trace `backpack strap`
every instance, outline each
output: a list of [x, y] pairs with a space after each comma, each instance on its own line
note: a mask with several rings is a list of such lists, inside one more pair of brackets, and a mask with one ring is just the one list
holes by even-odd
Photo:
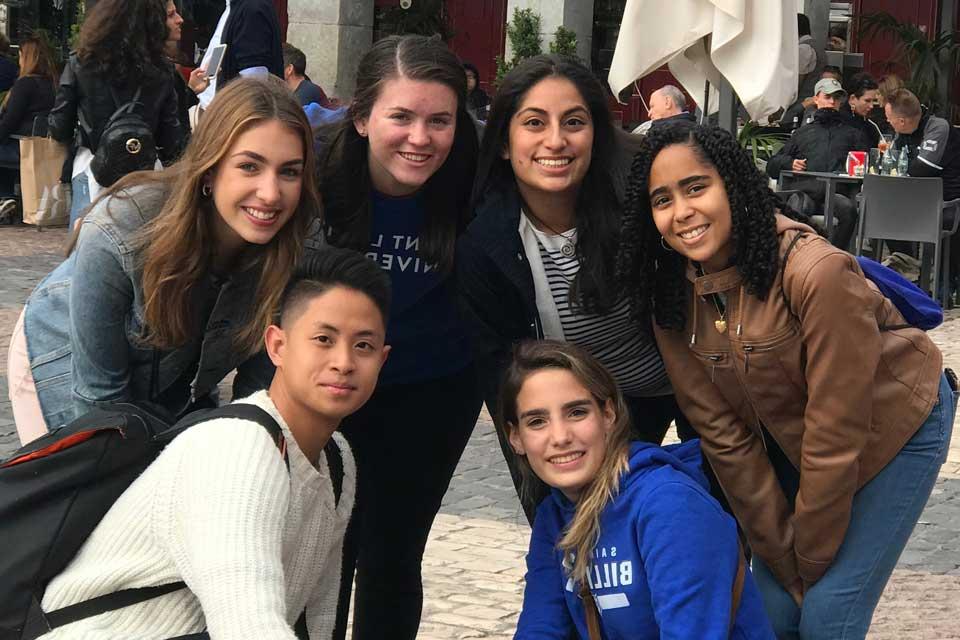
[[127, 589], [107, 594], [53, 611], [45, 615], [49, 631], [65, 625], [90, 617], [149, 600], [185, 588], [186, 584], [182, 580], [164, 585], [148, 587]]
[[781, 291], [785, 302], [786, 302], [788, 310], [793, 314], [791, 304], [789, 299], [787, 296], [784, 284], [786, 263], [789, 256], [799, 239], [806, 235], [802, 232], [798, 232], [788, 245], [783, 255], [780, 266], [781, 286]]
[[342, 453], [333, 436], [331, 436], [327, 444], [324, 448], [330, 473], [331, 480], [335, 499], [335, 506], [339, 505], [344, 479], [344, 469]]
[[[122, 590], [97, 597], [44, 614], [48, 627], [44, 632], [90, 617], [143, 602], [187, 587], [183, 580], [163, 585]], [[267, 411], [255, 405], [246, 403], [234, 403], [212, 409], [191, 413], [168, 430], [156, 436], [160, 440], [171, 440], [186, 429], [199, 423], [221, 418], [235, 418], [256, 422], [266, 430], [280, 451], [288, 472], [290, 464], [287, 453], [286, 442], [279, 424]], [[335, 492], [338, 498], [343, 479], [342, 462], [339, 449], [334, 443], [334, 456], [328, 455], [328, 462], [334, 457], [339, 463], [339, 483], [334, 479]]]

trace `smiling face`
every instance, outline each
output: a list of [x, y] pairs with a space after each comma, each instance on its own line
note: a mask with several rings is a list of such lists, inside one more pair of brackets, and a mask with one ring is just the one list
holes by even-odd
[[660, 150], [651, 167], [649, 181], [649, 197], [655, 225], [669, 246], [689, 259], [699, 263], [709, 272], [720, 271], [728, 266], [733, 252], [731, 209], [723, 180], [711, 164], [703, 162], [693, 148], [686, 144], [675, 144]]
[[284, 317], [282, 328], [274, 325], [268, 328], [266, 339], [267, 351], [277, 370], [270, 393], [283, 397], [282, 404], [293, 407], [294, 414], [315, 417], [320, 420], [338, 422], [358, 409], [369, 399], [375, 389], [379, 372], [390, 350], [384, 343], [385, 329], [382, 315], [374, 302], [364, 293], [341, 286], [335, 286], [303, 303], [303, 308]]
[[576, 502], [584, 488], [592, 482], [601, 468], [607, 448], [606, 439], [615, 422], [615, 415], [610, 402], [601, 408], [590, 393], [570, 371], [563, 369], [543, 369], [528, 376], [521, 387], [516, 401], [518, 421], [510, 430], [509, 439], [514, 450], [525, 457], [535, 474], [548, 485], [561, 491], [571, 501]]
[[526, 92], [509, 124], [509, 141], [502, 157], [509, 160], [522, 195], [529, 201], [529, 192], [568, 192], [574, 196], [590, 167], [594, 134], [594, 129], [590, 112], [583, 97], [572, 82], [562, 77], [548, 77], [536, 84]]
[[453, 145], [456, 129], [457, 97], [452, 89], [441, 83], [411, 80], [402, 76], [385, 81], [367, 119], [357, 119], [354, 124], [359, 134], [369, 139], [368, 165], [373, 185], [379, 192], [394, 197], [410, 195], [420, 189], [445, 162]]
[[304, 151], [301, 136], [279, 121], [271, 120], [253, 126], [240, 135], [218, 164], [207, 184], [212, 190], [212, 199], [218, 214], [215, 218], [216, 253], [219, 257], [234, 255], [247, 244], [268, 244], [293, 215], [299, 203], [303, 179]]

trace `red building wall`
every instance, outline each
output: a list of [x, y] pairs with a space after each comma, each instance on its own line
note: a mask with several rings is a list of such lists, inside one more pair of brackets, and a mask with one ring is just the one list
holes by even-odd
[[[855, 0], [855, 15], [861, 16], [872, 13], [887, 12], [902, 22], [907, 22], [915, 24], [928, 33], [933, 33], [937, 30], [939, 6], [943, 0]], [[890, 36], [879, 38], [873, 38], [868, 41], [853, 41], [854, 50], [864, 54], [864, 70], [878, 78], [893, 71], [905, 76], [906, 69], [892, 62], [895, 52], [895, 41]], [[945, 0], [953, 3], [957, 0]]]

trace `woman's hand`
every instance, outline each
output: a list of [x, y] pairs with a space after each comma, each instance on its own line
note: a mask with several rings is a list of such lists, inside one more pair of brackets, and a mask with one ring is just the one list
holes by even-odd
[[198, 67], [191, 72], [188, 84], [189, 88], [196, 94], [202, 93], [209, 85], [210, 80], [206, 76], [206, 68]]

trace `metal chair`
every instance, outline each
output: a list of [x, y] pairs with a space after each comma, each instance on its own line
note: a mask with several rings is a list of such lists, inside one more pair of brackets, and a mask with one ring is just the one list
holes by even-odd
[[940, 297], [942, 306], [946, 308], [949, 302], [949, 237], [957, 232], [960, 221], [960, 202], [952, 201], [948, 205], [959, 213], [953, 216], [951, 229], [943, 230], [944, 206], [942, 191], [942, 180], [938, 178], [896, 177], [868, 174], [864, 179], [856, 247], [857, 256], [861, 254], [864, 239], [900, 240], [932, 244], [934, 248], [933, 272], [932, 276], [934, 297]]

